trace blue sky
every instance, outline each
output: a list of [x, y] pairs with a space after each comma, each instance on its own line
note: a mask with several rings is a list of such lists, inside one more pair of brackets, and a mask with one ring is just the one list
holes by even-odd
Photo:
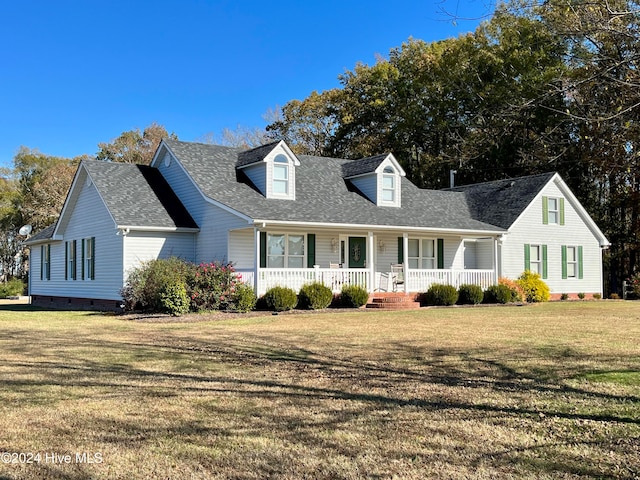
[[[158, 122], [183, 140], [196, 140], [209, 133], [219, 134], [223, 128], [264, 127], [263, 113], [293, 99], [303, 99], [313, 91], [322, 91], [339, 86], [337, 76], [359, 63], [374, 64], [377, 55], [387, 56], [390, 50], [412, 37], [430, 42], [473, 30], [491, 10], [491, 0], [439, 0], [351, 1], [347, 0], [259, 2], [253, 1], [157, 0], [153, 1], [25, 0], [1, 2], [0, 12], [0, 165], [9, 166], [20, 145], [48, 154], [66, 157], [97, 153], [99, 142], [111, 141], [122, 132]], [[457, 15], [456, 22], [448, 15]]]

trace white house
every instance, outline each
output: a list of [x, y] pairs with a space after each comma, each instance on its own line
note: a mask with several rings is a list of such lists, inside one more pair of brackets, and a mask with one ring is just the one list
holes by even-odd
[[[30, 294], [34, 304], [63, 305], [114, 309], [121, 304], [120, 292], [132, 267], [147, 259], [176, 256], [195, 262], [230, 261], [260, 295], [273, 285], [285, 285], [297, 289], [309, 281], [321, 281], [337, 292], [346, 284], [360, 284], [372, 292], [398, 289], [407, 292], [425, 292], [432, 283], [474, 283], [486, 288], [502, 276], [516, 278], [526, 269], [540, 272], [554, 294], [602, 293], [602, 250], [610, 244], [558, 174], [550, 173], [436, 191], [420, 189], [411, 183], [392, 154], [352, 160], [296, 155], [281, 141], [249, 150], [164, 139], [150, 166], [88, 161], [80, 164], [57, 224], [29, 238], [31, 254]], [[394, 283], [391, 264], [402, 264], [405, 283]]]

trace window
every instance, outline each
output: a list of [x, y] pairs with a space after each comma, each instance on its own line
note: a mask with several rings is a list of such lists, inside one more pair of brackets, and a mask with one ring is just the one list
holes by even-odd
[[304, 235], [296, 234], [267, 234], [267, 268], [303, 268], [305, 257], [305, 239]]
[[274, 158], [272, 193], [279, 195], [289, 195], [289, 163], [285, 155], [279, 154]]
[[565, 225], [564, 212], [564, 198], [547, 197], [542, 197], [543, 207], [543, 224]]
[[525, 261], [524, 269], [537, 273], [545, 280], [547, 277], [547, 245], [533, 245], [525, 244], [525, 249], [524, 253]]
[[65, 242], [65, 280], [76, 280], [76, 248], [77, 244], [76, 240]]
[[548, 198], [548, 220], [550, 224], [558, 224], [559, 222], [558, 199], [554, 198]]
[[84, 279], [95, 280], [95, 237], [91, 237], [82, 240], [82, 254], [83, 258], [82, 263], [82, 278]]
[[41, 271], [40, 280], [50, 280], [51, 272], [50, 255], [51, 249], [51, 245], [42, 245], [41, 248]]
[[583, 255], [581, 246], [562, 246], [562, 279], [573, 278], [583, 279], [583, 262], [582, 257]]
[[410, 269], [436, 269], [436, 258], [435, 241], [432, 239], [408, 239], [408, 264]]
[[395, 202], [396, 197], [395, 192], [396, 188], [395, 187], [396, 181], [395, 172], [392, 167], [385, 167], [383, 171], [382, 182], [382, 201], [391, 203]]

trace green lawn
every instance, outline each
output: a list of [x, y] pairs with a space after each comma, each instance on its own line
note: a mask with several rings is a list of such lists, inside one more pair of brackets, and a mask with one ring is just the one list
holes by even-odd
[[0, 306], [0, 451], [17, 455], [0, 457], [0, 479], [27, 478], [256, 478], [418, 478], [638, 478], [640, 474], [640, 302], [588, 301], [525, 306], [434, 309], [406, 312], [337, 311], [317, 314], [286, 314], [207, 321], [205, 316], [173, 322], [166, 318], [138, 321], [95, 313], [35, 311], [26, 306]]

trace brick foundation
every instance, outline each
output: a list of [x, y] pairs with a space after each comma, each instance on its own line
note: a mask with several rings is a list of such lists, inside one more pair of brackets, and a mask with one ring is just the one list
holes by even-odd
[[48, 308], [67, 310], [85, 310], [106, 311], [123, 312], [121, 305], [124, 303], [120, 300], [115, 300], [95, 299], [72, 297], [64, 297], [40, 295], [31, 295], [31, 305]]

